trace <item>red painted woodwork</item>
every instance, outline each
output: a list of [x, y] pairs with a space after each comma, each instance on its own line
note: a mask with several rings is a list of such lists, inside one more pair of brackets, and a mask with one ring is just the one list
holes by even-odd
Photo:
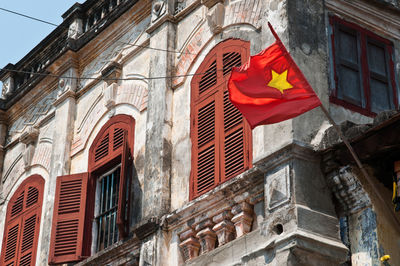
[[84, 258], [86, 254], [83, 253], [84, 229], [85, 223], [86, 197], [88, 177], [88, 173], [81, 173], [72, 175], [60, 176], [57, 178], [55, 199], [53, 216], [52, 229], [49, 260], [49, 264], [54, 264], [78, 261]]
[[[349, 22], [334, 16], [330, 18], [331, 27], [333, 32], [331, 36], [331, 42], [333, 59], [333, 74], [335, 82], [335, 87], [331, 90], [330, 101], [331, 102], [367, 116], [373, 117], [377, 115], [371, 109], [371, 104], [372, 100], [370, 78], [371, 78], [370, 69], [367, 58], [367, 42], [373, 42], [377, 43], [383, 47], [388, 55], [388, 72], [389, 78], [388, 82], [391, 88], [391, 95], [392, 103], [397, 110], [398, 106], [397, 93], [393, 59], [393, 45], [391, 41], [384, 38], [353, 23]], [[339, 82], [338, 84], [339, 77], [337, 71], [337, 64], [336, 59], [337, 47], [335, 47], [335, 37], [338, 33], [336, 31], [338, 26], [343, 27], [356, 33], [359, 39], [360, 45], [360, 53], [359, 57], [361, 68], [361, 73], [362, 79], [360, 80], [362, 89], [364, 94], [365, 105], [364, 107], [346, 100], [338, 98]]]
[[57, 182], [56, 194], [50, 250], [49, 263], [54, 264], [78, 261], [90, 256], [91, 251], [92, 233], [92, 226], [94, 215], [96, 186], [97, 178], [110, 169], [121, 163], [120, 190], [118, 206], [118, 224], [120, 236], [123, 237], [127, 235], [129, 224], [129, 220], [130, 184], [128, 178], [131, 168], [134, 139], [135, 120], [131, 117], [127, 115], [118, 115], [111, 118], [101, 129], [94, 140], [89, 150], [89, 173], [84, 173], [58, 177]]
[[123, 147], [123, 132], [126, 131], [127, 133], [127, 141], [130, 149], [133, 151], [134, 135], [135, 120], [131, 117], [127, 115], [118, 115], [113, 117], [105, 124], [97, 135], [89, 151], [89, 171], [93, 172], [107, 164], [115, 159], [122, 154]]
[[235, 39], [230, 39], [220, 43], [211, 50], [200, 66], [191, 82], [191, 127], [192, 151], [192, 167], [190, 185], [190, 200], [202, 194], [251, 167], [251, 129], [241, 114], [230, 102], [227, 87], [230, 72], [233, 66], [239, 66], [245, 63], [249, 57], [249, 42]]
[[[121, 165], [120, 180], [118, 208], [117, 213], [117, 223], [119, 231], [120, 237], [124, 237], [127, 236], [129, 227], [129, 221], [128, 216], [129, 218], [130, 202], [130, 189], [126, 189], [130, 187], [130, 183], [128, 182], [131, 168], [131, 153], [128, 144], [127, 137], [127, 133], [125, 130], [122, 135], [123, 139], [120, 146], [124, 147], [123, 152], [122, 150]], [[128, 196], [126, 195], [128, 191]]]
[[[102, 128], [95, 139], [89, 151], [89, 166], [90, 178], [88, 194], [94, 199], [97, 178], [109, 169], [121, 163], [119, 200], [118, 204], [117, 221], [120, 237], [124, 237], [128, 234], [129, 220], [129, 208], [130, 186], [127, 186], [128, 180], [134, 147], [134, 138], [135, 120], [131, 117], [127, 115], [118, 115], [111, 118]], [[87, 239], [91, 239], [91, 221], [94, 216], [94, 201], [88, 201], [88, 211], [87, 226], [88, 230], [87, 234]], [[107, 142], [103, 141], [107, 138]]]
[[1, 259], [1, 265], [34, 265], [36, 260], [37, 246], [40, 226], [40, 222], [43, 198], [44, 180], [40, 175], [34, 175], [27, 178], [19, 187], [9, 201], [7, 209], [4, 235], [3, 240]]

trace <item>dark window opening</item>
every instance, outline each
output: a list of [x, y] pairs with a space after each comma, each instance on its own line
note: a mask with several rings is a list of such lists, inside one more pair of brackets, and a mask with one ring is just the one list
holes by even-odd
[[97, 229], [97, 243], [96, 247], [97, 251], [102, 250], [117, 242], [119, 238], [118, 231], [117, 223], [116, 222], [117, 218], [118, 200], [119, 187], [120, 173], [120, 165], [109, 173], [103, 176], [98, 180], [97, 189], [97, 194], [96, 205], [97, 207], [95, 220]]
[[332, 102], [368, 116], [374, 116], [378, 113], [383, 111], [392, 110], [397, 107], [397, 96], [396, 84], [394, 75], [393, 50], [393, 46], [391, 42], [379, 36], [352, 23], [350, 23], [336, 17], [331, 17], [332, 37], [332, 43], [334, 85], [330, 98]]

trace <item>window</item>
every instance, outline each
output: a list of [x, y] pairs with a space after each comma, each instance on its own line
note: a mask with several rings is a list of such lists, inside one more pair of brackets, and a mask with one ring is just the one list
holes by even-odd
[[99, 178], [97, 183], [96, 196], [97, 194], [96, 201], [99, 204], [96, 204], [95, 217], [95, 223], [97, 235], [96, 248], [97, 251], [101, 250], [117, 242], [118, 238], [117, 215], [120, 173], [120, 165], [117, 168]]
[[135, 121], [128, 115], [119, 115], [110, 119], [102, 128], [93, 142], [89, 150], [89, 172], [59, 177], [57, 179], [55, 202], [49, 260], [49, 264], [55, 264], [78, 261], [88, 257], [91, 253], [105, 249], [128, 235], [129, 229], [131, 204], [131, 187], [132, 159]]
[[391, 42], [368, 31], [356, 25], [345, 21], [336, 17], [331, 17], [333, 62], [334, 72], [334, 79], [333, 90], [331, 96], [331, 102], [341, 105], [365, 115], [372, 116], [382, 111], [394, 109], [397, 105], [397, 96], [396, 85], [394, 75], [393, 50], [393, 46]]
[[36, 261], [36, 255], [39, 232], [42, 204], [43, 199], [44, 179], [38, 175], [34, 175], [27, 178], [19, 187], [11, 198], [8, 204], [6, 218], [1, 257], [1, 265], [34, 265]]
[[192, 199], [210, 190], [225, 181], [248, 169], [251, 165], [251, 130], [239, 111], [230, 103], [227, 87], [227, 83], [232, 67], [244, 64], [249, 56], [249, 42], [238, 40], [230, 39], [220, 43], [211, 50], [200, 66], [191, 82], [191, 129], [192, 151], [192, 165], [190, 198]]

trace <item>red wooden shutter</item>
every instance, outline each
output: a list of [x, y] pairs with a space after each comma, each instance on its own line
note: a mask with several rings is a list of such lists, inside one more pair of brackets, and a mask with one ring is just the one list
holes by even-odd
[[[229, 99], [229, 94], [226, 86], [224, 86], [223, 103], [223, 141], [221, 141], [221, 165], [223, 166], [221, 170], [221, 181], [224, 181], [248, 169], [250, 163], [249, 160], [249, 146], [248, 142], [250, 131], [250, 129], [245, 120], [237, 108], [233, 106]], [[224, 78], [227, 79], [233, 67], [237, 67], [245, 63], [246, 57], [241, 55], [241, 49], [236, 46], [227, 46], [223, 51], [223, 63], [222, 61]]]
[[197, 71], [197, 75], [193, 79], [191, 84], [192, 88], [191, 116], [192, 162], [191, 185], [191, 199], [206, 192], [228, 179], [242, 172], [250, 167], [250, 161], [251, 131], [241, 114], [230, 102], [226, 84], [232, 67], [242, 65], [247, 59], [249, 47], [249, 43], [238, 40], [227, 40], [217, 45], [208, 55]]
[[6, 265], [16, 265], [18, 255], [17, 252], [20, 234], [19, 235], [20, 229], [20, 219], [15, 219], [14, 221], [8, 224], [7, 225], [5, 232], [5, 241], [3, 242], [2, 259], [1, 261]]
[[38, 239], [38, 233], [40, 224], [39, 217], [41, 210], [40, 208], [37, 208], [24, 215], [22, 222], [22, 235], [21, 233], [22, 238], [20, 241], [20, 245], [19, 252], [20, 250], [19, 261], [19, 265], [34, 265], [34, 260], [35, 254], [33, 254], [34, 250], [34, 243], [37, 243]]
[[218, 182], [218, 163], [216, 163], [218, 159], [217, 137], [216, 130], [217, 118], [216, 114], [218, 106], [216, 104], [216, 95], [214, 94], [198, 104], [194, 108], [194, 115], [195, 113], [193, 132], [193, 140], [194, 150], [192, 159], [194, 163], [192, 173], [194, 177], [192, 186], [193, 192], [194, 197], [216, 186]]
[[1, 258], [1, 265], [34, 265], [36, 258], [36, 252], [38, 240], [43, 194], [44, 182], [43, 178], [38, 175], [33, 175], [35, 176], [28, 177], [19, 187], [10, 201], [10, 204], [7, 209], [7, 213], [5, 230], [3, 244], [3, 250]]
[[83, 237], [85, 221], [86, 198], [88, 177], [88, 173], [82, 173], [73, 175], [59, 176], [57, 179], [52, 228], [50, 247], [49, 263], [54, 264], [78, 261], [83, 259]]
[[120, 182], [119, 193], [118, 207], [117, 214], [117, 223], [119, 231], [121, 238], [125, 237], [128, 233], [129, 209], [130, 188], [129, 190], [130, 183], [128, 182], [130, 173], [131, 165], [131, 159], [129, 145], [127, 139], [127, 133], [125, 130], [123, 133], [123, 148], [121, 160]]

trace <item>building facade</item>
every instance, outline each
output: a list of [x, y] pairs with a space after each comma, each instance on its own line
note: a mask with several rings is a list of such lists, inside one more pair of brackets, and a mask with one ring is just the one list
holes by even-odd
[[[400, 60], [400, 2], [393, 0], [333, 0], [317, 1], [295, 0], [168, 0], [162, 1], [89, 0], [73, 6], [63, 14], [63, 22], [18, 63], [5, 66], [0, 72], [3, 90], [0, 105], [0, 149], [1, 193], [0, 211], [1, 265], [328, 265], [380, 265], [382, 255], [390, 255], [389, 265], [400, 265], [400, 217], [392, 207], [392, 179], [399, 170], [396, 163], [400, 158], [400, 144], [397, 139]], [[298, 117], [276, 124], [260, 126], [252, 130], [236, 108], [229, 101], [227, 83], [232, 67], [241, 65], [275, 41], [268, 27], [270, 22], [326, 108], [353, 145], [368, 176], [360, 170], [321, 110], [317, 108]]]

